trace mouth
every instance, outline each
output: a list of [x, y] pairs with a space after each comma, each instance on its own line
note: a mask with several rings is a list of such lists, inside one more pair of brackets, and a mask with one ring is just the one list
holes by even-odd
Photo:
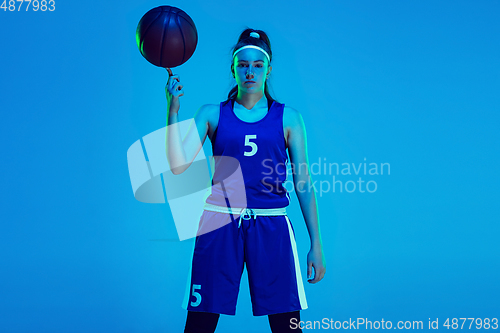
[[245, 81], [245, 84], [253, 84], [256, 82], [254, 81]]

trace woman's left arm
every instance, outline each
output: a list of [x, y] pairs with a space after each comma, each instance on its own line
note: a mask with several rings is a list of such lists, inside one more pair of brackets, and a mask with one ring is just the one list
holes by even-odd
[[[325, 274], [326, 268], [321, 237], [317, 204], [314, 186], [310, 176], [307, 149], [306, 131], [302, 117], [298, 111], [292, 108], [285, 107], [284, 123], [287, 130], [287, 142], [291, 165], [295, 189], [305, 221], [311, 241], [311, 248], [307, 257], [307, 277], [309, 282], [314, 284], [320, 281]], [[314, 266], [314, 278], [312, 278], [312, 269]]]

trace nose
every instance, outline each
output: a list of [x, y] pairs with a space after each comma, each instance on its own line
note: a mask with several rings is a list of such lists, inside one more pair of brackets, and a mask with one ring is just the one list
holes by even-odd
[[247, 78], [253, 78], [254, 76], [252, 68], [249, 65], [246, 75]]

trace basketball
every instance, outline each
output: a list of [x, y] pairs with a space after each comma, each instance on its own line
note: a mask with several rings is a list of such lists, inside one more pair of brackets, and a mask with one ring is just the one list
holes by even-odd
[[159, 67], [170, 68], [178, 66], [186, 62], [193, 54], [197, 46], [198, 36], [194, 22], [189, 15], [182, 10], [178, 8], [170, 6], [159, 6], [148, 11], [140, 20], [136, 32], [136, 41], [139, 49], [144, 58], [154, 65]]

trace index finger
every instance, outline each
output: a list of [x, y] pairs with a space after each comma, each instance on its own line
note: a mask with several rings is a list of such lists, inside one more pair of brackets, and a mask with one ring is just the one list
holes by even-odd
[[169, 75], [170, 76], [174, 75], [173, 74], [170, 68], [167, 67], [166, 69]]

